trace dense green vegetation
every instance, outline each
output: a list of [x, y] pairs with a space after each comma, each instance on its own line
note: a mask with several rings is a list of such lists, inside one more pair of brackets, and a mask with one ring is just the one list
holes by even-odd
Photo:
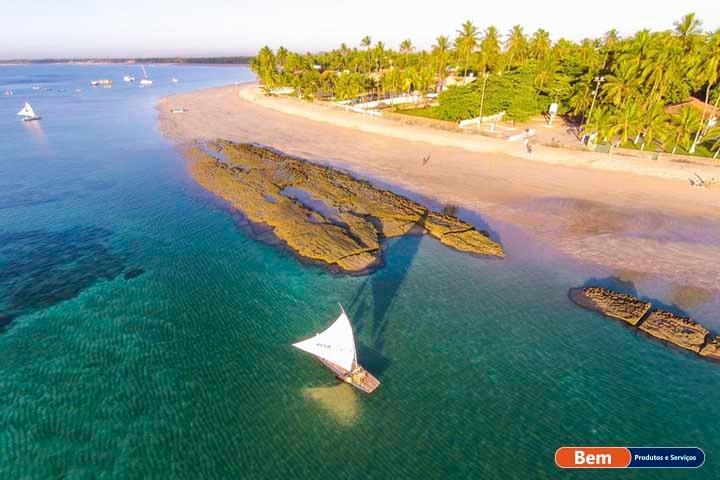
[[692, 12], [675, 23], [672, 29], [661, 31], [642, 30], [624, 39], [613, 29], [600, 38], [573, 42], [562, 38], [552, 42], [548, 32], [540, 29], [528, 36], [519, 24], [503, 35], [492, 25], [481, 32], [471, 21], [466, 22], [457, 30], [454, 40], [439, 35], [430, 51], [416, 49], [408, 38], [395, 50], [366, 36], [357, 47], [351, 48], [344, 44], [329, 52], [300, 54], [281, 48], [276, 52], [265, 46], [250, 64], [266, 88], [292, 86], [299, 96], [309, 98], [332, 98], [336, 100], [366, 100], [411, 93], [439, 92], [439, 107], [430, 115], [453, 121], [479, 116], [481, 108], [483, 116], [505, 111], [508, 118], [522, 120], [547, 111], [552, 101], [559, 104], [559, 113], [581, 125], [584, 133], [593, 134], [598, 141], [642, 149], [695, 152], [700, 144], [706, 145], [699, 151], [716, 153], [720, 147], [720, 131], [710, 125], [712, 107], [702, 106], [667, 110], [668, 105], [687, 101], [691, 96], [716, 107], [720, 101], [720, 31], [704, 32], [701, 23]]

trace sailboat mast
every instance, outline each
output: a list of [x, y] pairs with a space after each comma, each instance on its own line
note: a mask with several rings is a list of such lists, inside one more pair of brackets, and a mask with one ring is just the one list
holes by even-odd
[[[353, 338], [353, 343], [354, 349], [353, 347], [354, 352], [353, 365], [354, 365], [353, 370], [358, 366], [357, 357], [357, 348], [355, 344], [354, 337]], [[339, 301], [338, 304], [340, 306], [341, 312], [347, 316], [347, 314], [344, 309], [341, 303]]]

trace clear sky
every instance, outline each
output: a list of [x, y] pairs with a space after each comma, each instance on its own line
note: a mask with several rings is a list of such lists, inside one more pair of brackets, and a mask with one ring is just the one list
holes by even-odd
[[642, 28], [665, 29], [672, 27], [672, 22], [687, 12], [695, 11], [702, 20], [704, 28], [714, 30], [720, 27], [720, 0], [673, 1], [669, 0], [519, 0], [511, 1], [471, 0], [412, 1], [400, 0], [194, 0], [126, 0], [118, 1], [86, 0], [31, 0], [5, 9], [0, 17], [0, 58], [5, 58], [234, 55], [254, 54], [261, 45], [281, 46], [300, 51], [314, 51], [336, 47], [341, 41], [356, 47], [363, 35], [372, 35], [373, 42], [380, 40], [394, 47], [405, 38], [410, 37], [417, 47], [429, 47], [438, 34], [453, 35], [460, 24], [468, 18], [481, 28], [494, 23], [503, 33], [514, 24], [522, 24], [529, 33], [542, 26], [555, 38], [564, 37], [576, 40], [590, 36], [598, 36], [614, 26], [623, 34], [630, 34]]

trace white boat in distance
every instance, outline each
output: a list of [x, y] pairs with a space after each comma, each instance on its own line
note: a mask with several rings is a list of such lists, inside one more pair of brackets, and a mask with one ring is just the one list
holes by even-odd
[[140, 80], [139, 84], [140, 83], [142, 85], [151, 85], [153, 82], [148, 76], [146, 71], [143, 65], [141, 65], [142, 71], [143, 69], [144, 78]]
[[135, 82], [135, 77], [130, 75], [125, 75], [123, 78], [124, 82]]
[[173, 83], [177, 83], [180, 81], [176, 78], [172, 78], [171, 80]]
[[362, 391], [370, 394], [381, 384], [377, 379], [358, 364], [353, 330], [346, 313], [340, 304], [341, 313], [334, 323], [324, 331], [306, 340], [291, 345], [315, 356], [341, 380], [352, 385]]
[[24, 107], [16, 114], [23, 117], [23, 121], [31, 121], [40, 120], [42, 117], [37, 116], [34, 111], [31, 105], [27, 102], [25, 102]]

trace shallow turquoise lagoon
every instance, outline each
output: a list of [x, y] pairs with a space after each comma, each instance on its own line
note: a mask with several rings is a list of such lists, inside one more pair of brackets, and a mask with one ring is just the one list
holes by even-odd
[[[187, 177], [184, 160], [157, 130], [155, 100], [167, 94], [252, 79], [245, 67], [149, 66], [155, 85], [144, 89], [120, 81], [127, 72], [139, 76], [138, 66], [0, 66], [0, 92], [12, 88], [16, 95], [0, 97], [0, 423], [0, 478], [544, 478], [720, 478], [719, 367], [571, 305], [566, 289], [596, 279], [616, 285], [611, 273], [554, 255], [512, 227], [462, 212], [472, 222], [487, 224], [509, 253], [506, 260], [487, 260], [452, 251], [429, 237], [410, 236], [387, 242], [384, 267], [368, 277], [336, 275], [304, 263], [245, 224], [242, 219]], [[553, 453], [561, 445], [701, 446], [707, 454], [707, 463], [698, 471], [568, 472], [554, 468]], [[288, 345], [323, 328], [338, 314], [337, 302], [344, 303], [358, 335], [360, 361], [383, 382], [371, 397], [336, 382], [322, 366]], [[27, 99], [44, 118], [37, 124], [24, 124], [15, 114]], [[113, 89], [91, 88], [90, 79], [115, 78]], [[707, 305], [690, 312], [711, 324]]]

